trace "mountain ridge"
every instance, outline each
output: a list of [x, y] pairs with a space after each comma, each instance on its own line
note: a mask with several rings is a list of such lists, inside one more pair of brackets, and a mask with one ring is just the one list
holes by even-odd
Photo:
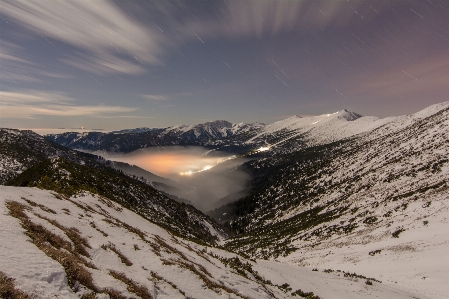
[[274, 153], [288, 153], [305, 147], [328, 143], [371, 131], [384, 126], [392, 122], [396, 125], [404, 125], [427, 115], [433, 111], [449, 106], [449, 102], [444, 102], [427, 107], [414, 114], [394, 117], [379, 118], [372, 116], [364, 116], [344, 109], [333, 113], [307, 117], [297, 115], [269, 124], [254, 123], [250, 124], [243, 123], [235, 124], [223, 120], [219, 120], [196, 125], [179, 125], [166, 128], [150, 129], [144, 132], [140, 129], [132, 130], [124, 130], [125, 133], [102, 133], [98, 132], [80, 133], [71, 132], [47, 135], [46, 138], [69, 148], [94, 151], [102, 151], [127, 153], [142, 148], [151, 147], [181, 145], [204, 146], [218, 150], [243, 154], [261, 147], [269, 146]]

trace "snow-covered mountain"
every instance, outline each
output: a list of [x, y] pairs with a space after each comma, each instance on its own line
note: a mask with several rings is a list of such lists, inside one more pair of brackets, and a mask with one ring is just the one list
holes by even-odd
[[126, 153], [142, 148], [151, 147], [181, 145], [199, 145], [212, 147], [218, 150], [236, 153], [246, 153], [261, 147], [270, 147], [270, 154], [290, 153], [307, 147], [330, 143], [374, 130], [381, 127], [387, 130], [404, 126], [424, 117], [433, 111], [448, 105], [447, 102], [432, 106], [422, 111], [412, 115], [382, 118], [371, 116], [363, 116], [345, 109], [334, 113], [310, 117], [295, 116], [269, 124], [254, 123], [250, 124], [245, 123], [233, 124], [227, 121], [221, 120], [195, 125], [179, 125], [167, 128], [152, 129], [148, 128], [140, 128], [109, 133], [92, 132], [86, 133], [69, 132], [61, 134], [48, 135], [47, 139], [70, 148], [95, 151], [120, 152]]
[[70, 132], [59, 134], [48, 135], [47, 139], [70, 148], [77, 149], [97, 151], [98, 150], [110, 152], [130, 152], [141, 148], [161, 146], [186, 145], [208, 145], [215, 141], [231, 137], [235, 135], [244, 133], [264, 126], [263, 124], [257, 123], [249, 124], [243, 123], [235, 124], [222, 120], [214, 121], [196, 125], [180, 125], [162, 129], [152, 129], [140, 128], [132, 130], [126, 130], [109, 133], [93, 132], [86, 133]]
[[309, 117], [294, 116], [283, 120], [254, 129], [249, 132], [237, 135], [229, 139], [219, 140], [213, 143], [222, 147], [227, 147], [251, 149], [269, 146], [272, 154], [287, 153], [296, 151], [304, 148], [333, 142], [368, 132], [373, 132], [375, 129], [383, 127], [380, 132], [388, 132], [411, 124], [415, 121], [429, 116], [439, 110], [449, 106], [448, 102], [434, 105], [412, 115], [393, 117], [389, 117], [381, 119], [373, 116], [362, 116], [356, 113], [347, 111], [346, 109], [330, 114], [325, 114], [317, 116]]
[[6, 187], [0, 186], [0, 287], [0, 295], [4, 298], [23, 298], [27, 295], [37, 298], [143, 298], [208, 298], [314, 298], [352, 299], [361, 298], [392, 298], [403, 299], [416, 298], [412, 292], [352, 273], [325, 273], [272, 261], [254, 261], [216, 247], [204, 246], [173, 235], [122, 206], [106, 198], [85, 192], [73, 197], [35, 188]]
[[257, 128], [263, 127], [265, 125], [258, 123], [251, 123], [253, 124], [242, 123], [234, 124], [224, 120], [216, 120], [218, 121], [207, 122], [203, 124], [193, 125], [182, 125], [170, 127], [164, 130], [162, 134], [175, 134], [180, 136], [182, 140], [187, 141], [195, 142], [199, 141], [212, 140], [219, 140], [239, 134], [244, 133], [250, 130]]
[[257, 128], [264, 126], [264, 124], [258, 123], [254, 123], [250, 124], [246, 123], [242, 123], [234, 124], [224, 120], [217, 120], [215, 121], [207, 122], [203, 124], [191, 125], [178, 125], [166, 128], [151, 128], [145, 127], [133, 129], [128, 129], [116, 131], [113, 131], [113, 133], [139, 133], [151, 131], [156, 131], [163, 134], [167, 134], [173, 132], [181, 135], [188, 132], [198, 138], [204, 139], [205, 138], [216, 139], [220, 139], [242, 133], [252, 129]]
[[238, 234], [226, 243], [226, 248], [254, 257], [275, 258], [286, 263], [322, 269], [360, 271], [382, 280], [416, 290], [422, 294], [432, 294], [433, 298], [446, 298], [449, 294], [447, 290], [449, 260], [437, 262], [434, 258], [449, 250], [449, 228], [447, 220], [449, 216], [449, 102], [429, 107], [413, 115], [390, 119], [387, 123], [365, 133], [335, 142], [311, 146], [290, 154], [274, 155], [250, 162], [245, 165], [255, 178], [251, 195], [214, 211], [214, 216], [229, 225]]

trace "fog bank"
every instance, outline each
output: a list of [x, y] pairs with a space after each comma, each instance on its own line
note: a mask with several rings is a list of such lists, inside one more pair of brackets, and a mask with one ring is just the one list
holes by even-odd
[[124, 162], [129, 164], [138, 166], [157, 175], [168, 178], [176, 183], [174, 187], [178, 190], [175, 195], [189, 200], [198, 208], [205, 211], [215, 208], [220, 198], [245, 189], [250, 176], [243, 171], [237, 170], [238, 166], [250, 159], [238, 157], [225, 153], [216, 151], [201, 147], [165, 147], [141, 149], [127, 154], [113, 154], [105, 152], [94, 152], [94, 154], [102, 156], [110, 160]]

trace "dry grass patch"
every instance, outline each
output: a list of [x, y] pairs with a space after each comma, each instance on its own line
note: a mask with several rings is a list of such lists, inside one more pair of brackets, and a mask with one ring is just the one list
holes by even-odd
[[123, 211], [123, 208], [116, 206], [112, 201], [107, 198], [103, 196], [99, 196], [99, 198], [98, 200], [107, 206], [107, 207], [112, 208], [119, 212]]
[[82, 294], [84, 295], [80, 298], [83, 299], [96, 299], [95, 293], [91, 292], [89, 293]]
[[24, 200], [30, 205], [34, 207], [38, 207], [42, 210], [49, 213], [56, 214], [57, 214], [56, 211], [53, 210], [41, 204], [39, 204], [35, 202], [24, 197], [20, 197]]
[[130, 232], [135, 234], [139, 236], [141, 239], [145, 241], [146, 233], [143, 232], [139, 229], [135, 227], [129, 225], [115, 218], [113, 219], [120, 224], [120, 226], [124, 228]]
[[110, 213], [103, 209], [100, 205], [96, 204], [94, 205], [99, 209], [100, 209], [102, 215], [109, 217], [110, 217]]
[[117, 291], [118, 290], [108, 288], [103, 291], [103, 293], [108, 294], [110, 299], [130, 299], [127, 297], [123, 296], [121, 292]]
[[176, 263], [172, 261], [162, 258], [159, 260], [161, 260], [163, 265], [176, 265]]
[[115, 222], [110, 219], [106, 218], [104, 218], [101, 220], [113, 226], [118, 227], [119, 227], [119, 224]]
[[35, 296], [31, 296], [16, 288], [14, 283], [14, 279], [10, 278], [7, 277], [4, 273], [0, 271], [0, 298], [15, 299], [32, 299], [36, 298]]
[[159, 275], [155, 272], [151, 271], [151, 276], [152, 274], [153, 279], [155, 279], [159, 281], [163, 281], [168, 284], [173, 288], [177, 290], [184, 296], [186, 296], [185, 292], [181, 290], [173, 283], [165, 279]]
[[[21, 225], [25, 230], [27, 235], [36, 246], [48, 256], [61, 264], [65, 271], [69, 286], [76, 292], [80, 284], [92, 291], [83, 295], [82, 299], [91, 299], [96, 298], [95, 294], [108, 294], [111, 299], [128, 299], [119, 292], [110, 288], [100, 289], [95, 285], [91, 274], [85, 267], [97, 269], [92, 263], [85, 260], [82, 255], [89, 257], [86, 247], [91, 248], [86, 239], [81, 236], [79, 230], [75, 228], [67, 228], [56, 221], [37, 214], [36, 216], [47, 221], [54, 226], [62, 230], [73, 243], [73, 245], [68, 241], [48, 230], [43, 226], [32, 222], [25, 212], [27, 210], [31, 211], [30, 207], [15, 201], [9, 201], [5, 203], [10, 215], [20, 220]], [[19, 291], [14, 288], [13, 280], [9, 279], [0, 272], [0, 298], [23, 299], [34, 299], [34, 296], [30, 296]], [[133, 265], [130, 261], [114, 247], [110, 246], [109, 248], [117, 254], [127, 266]], [[152, 298], [147, 296], [141, 298]], [[137, 291], [142, 291], [138, 287]]]
[[79, 208], [85, 211], [85, 212], [98, 213], [98, 212], [88, 205], [85, 205], [85, 206], [81, 204], [76, 202], [77, 201], [72, 200], [68, 197], [64, 197], [65, 200], [67, 200]]
[[59, 193], [55, 193], [51, 192], [52, 195], [56, 198], [60, 200], [67, 200], [68, 198], [67, 196]]
[[184, 253], [166, 243], [160, 236], [155, 235], [154, 239], [160, 247], [164, 248], [168, 253], [175, 253], [181, 258], [177, 260], [171, 260], [161, 259], [164, 265], [177, 265], [181, 267], [189, 270], [198, 277], [204, 282], [205, 286], [212, 290], [218, 290], [220, 289], [226, 291], [227, 293], [234, 294], [245, 299], [250, 298], [241, 294], [237, 291], [228, 287], [223, 284], [217, 283], [210, 279], [212, 276], [205, 267], [197, 263], [191, 261], [186, 257]]
[[148, 289], [144, 286], [140, 285], [131, 279], [128, 278], [124, 273], [111, 270], [109, 274], [116, 279], [121, 281], [127, 285], [127, 290], [132, 293], [136, 294], [138, 296], [144, 299], [151, 299], [153, 298]]
[[160, 236], [156, 235], [155, 234], [154, 239], [159, 246], [163, 248], [169, 253], [174, 253], [180, 256], [182, 259], [187, 260], [189, 259], [182, 253], [182, 252], [166, 243]]
[[112, 251], [117, 254], [117, 255], [121, 260], [121, 262], [128, 266], [132, 266], [133, 264], [130, 260], [117, 249], [114, 244], [109, 243], [111, 244], [105, 245], [103, 244], [101, 247], [106, 250], [108, 248]]
[[50, 219], [44, 216], [38, 215], [40, 214], [34, 214], [38, 217], [47, 221], [51, 224], [63, 231], [72, 242], [74, 246], [74, 250], [76, 253], [84, 256], [90, 258], [90, 254], [87, 252], [86, 247], [90, 249], [92, 248], [86, 239], [80, 235], [80, 233], [78, 229], [73, 227], [69, 228], [67, 228], [60, 224], [58, 221]]
[[227, 292], [227, 293], [234, 294], [244, 299], [250, 299], [250, 297], [241, 294], [237, 291], [226, 286], [213, 281], [206, 276], [204, 272], [197, 270], [194, 265], [183, 261], [178, 260], [177, 262], [181, 267], [189, 270], [201, 279], [204, 283], [206, 287], [212, 290], [217, 290], [221, 289]]
[[62, 238], [54, 234], [41, 225], [33, 223], [26, 214], [25, 211], [28, 208], [24, 205], [14, 201], [10, 201], [5, 203], [9, 211], [9, 215], [18, 219], [21, 221], [21, 225], [26, 231], [26, 235], [30, 237], [33, 243], [48, 256], [60, 263], [65, 270], [69, 286], [76, 291], [77, 283], [78, 282], [93, 291], [98, 292], [98, 288], [93, 284], [93, 280], [91, 274], [84, 266], [95, 268], [95, 266], [90, 263], [85, 261], [76, 251], [72, 250], [72, 247], [70, 243]]
[[108, 237], [108, 234], [100, 229], [96, 226], [95, 222], [91, 221], [93, 222], [90, 222], [90, 226], [99, 232], [105, 237]]

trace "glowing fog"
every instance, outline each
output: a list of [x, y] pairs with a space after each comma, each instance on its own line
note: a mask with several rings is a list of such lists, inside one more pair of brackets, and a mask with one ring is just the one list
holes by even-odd
[[246, 173], [236, 170], [236, 167], [248, 160], [248, 158], [211, 150], [201, 147], [161, 147], [159, 148], [148, 148], [139, 150], [126, 154], [114, 154], [102, 152], [95, 152], [94, 154], [100, 155], [110, 160], [123, 162], [137, 166], [155, 174], [169, 179], [177, 183], [176, 188], [184, 191], [173, 195], [188, 199], [196, 206], [205, 211], [220, 206], [219, 199], [228, 195], [245, 189], [249, 177]]

